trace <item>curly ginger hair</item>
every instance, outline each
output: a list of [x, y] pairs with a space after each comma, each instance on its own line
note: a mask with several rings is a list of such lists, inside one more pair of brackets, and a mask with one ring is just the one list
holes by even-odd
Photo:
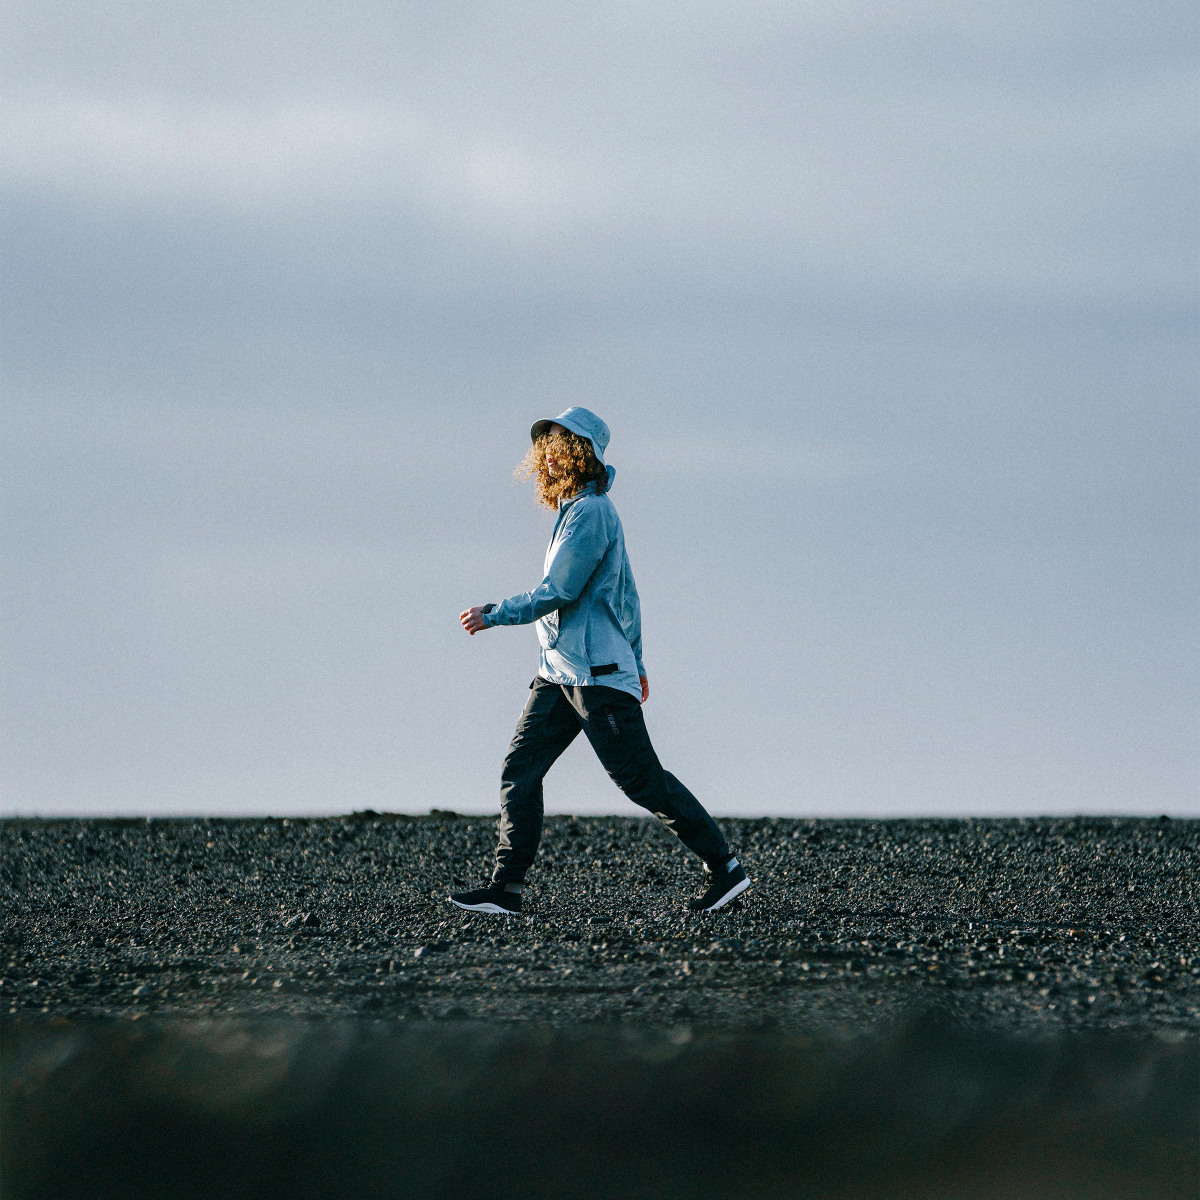
[[[546, 508], [557, 509], [559, 500], [574, 495], [590, 482], [596, 481], [598, 493], [605, 491], [609, 482], [606, 468], [597, 461], [590, 440], [567, 430], [555, 433], [547, 433], [535, 439], [514, 473], [518, 478], [531, 478], [535, 480], [537, 502]], [[558, 474], [551, 476], [547, 466], [547, 451], [553, 448]]]

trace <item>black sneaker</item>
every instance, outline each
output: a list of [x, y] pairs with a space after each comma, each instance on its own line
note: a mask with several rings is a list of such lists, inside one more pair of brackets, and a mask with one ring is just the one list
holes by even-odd
[[750, 887], [752, 882], [735, 857], [732, 857], [715, 870], [706, 864], [705, 869], [707, 885], [703, 893], [689, 900], [688, 907], [690, 911], [713, 911], [721, 908]]
[[521, 911], [522, 899], [521, 892], [507, 892], [503, 883], [493, 882], [482, 888], [465, 892], [451, 893], [448, 897], [450, 902], [463, 909], [479, 912], [506, 915], [518, 915]]

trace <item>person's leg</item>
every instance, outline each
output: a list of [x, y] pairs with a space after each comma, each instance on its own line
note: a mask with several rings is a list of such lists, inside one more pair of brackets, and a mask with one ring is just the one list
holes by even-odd
[[543, 777], [579, 732], [581, 721], [559, 686], [538, 678], [533, 684], [528, 701], [517, 725], [501, 774], [501, 814], [493, 882], [520, 884], [534, 860], [540, 840], [543, 823]]
[[616, 689], [597, 686], [571, 689], [572, 704], [583, 720], [584, 731], [606, 771], [631, 800], [652, 812], [691, 850], [709, 865], [716, 866], [729, 857], [729, 848], [717, 824], [692, 793], [673, 775], [663, 769], [651, 743], [639, 702], [631, 695]]

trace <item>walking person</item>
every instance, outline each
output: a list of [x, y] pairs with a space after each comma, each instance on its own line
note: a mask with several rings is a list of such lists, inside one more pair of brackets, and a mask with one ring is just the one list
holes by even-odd
[[499, 839], [491, 882], [480, 889], [449, 894], [450, 901], [462, 909], [499, 914], [520, 913], [524, 880], [535, 859], [543, 827], [543, 777], [582, 729], [611, 778], [632, 801], [654, 813], [704, 864], [704, 885], [687, 904], [692, 911], [718, 910], [752, 885], [714, 820], [684, 785], [662, 767], [649, 739], [641, 709], [650, 692], [641, 652], [640, 604], [626, 552], [621, 522], [608, 494], [616, 472], [603, 461], [610, 434], [605, 422], [585, 408], [571, 407], [553, 420], [540, 420], [531, 427], [531, 447], [519, 469], [536, 483], [539, 503], [558, 512], [539, 585], [530, 592], [461, 612], [460, 621], [470, 635], [498, 625], [536, 624], [542, 659], [502, 769]]

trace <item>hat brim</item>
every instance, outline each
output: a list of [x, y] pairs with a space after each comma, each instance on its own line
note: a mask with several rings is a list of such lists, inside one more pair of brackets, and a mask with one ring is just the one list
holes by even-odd
[[589, 442], [598, 464], [605, 465], [603, 453], [597, 449], [595, 441], [591, 435], [585, 429], [577, 427], [569, 417], [565, 420], [561, 416], [557, 418], [539, 420], [531, 426], [531, 441], [536, 441], [539, 437], [548, 432], [551, 426], [557, 424]]

